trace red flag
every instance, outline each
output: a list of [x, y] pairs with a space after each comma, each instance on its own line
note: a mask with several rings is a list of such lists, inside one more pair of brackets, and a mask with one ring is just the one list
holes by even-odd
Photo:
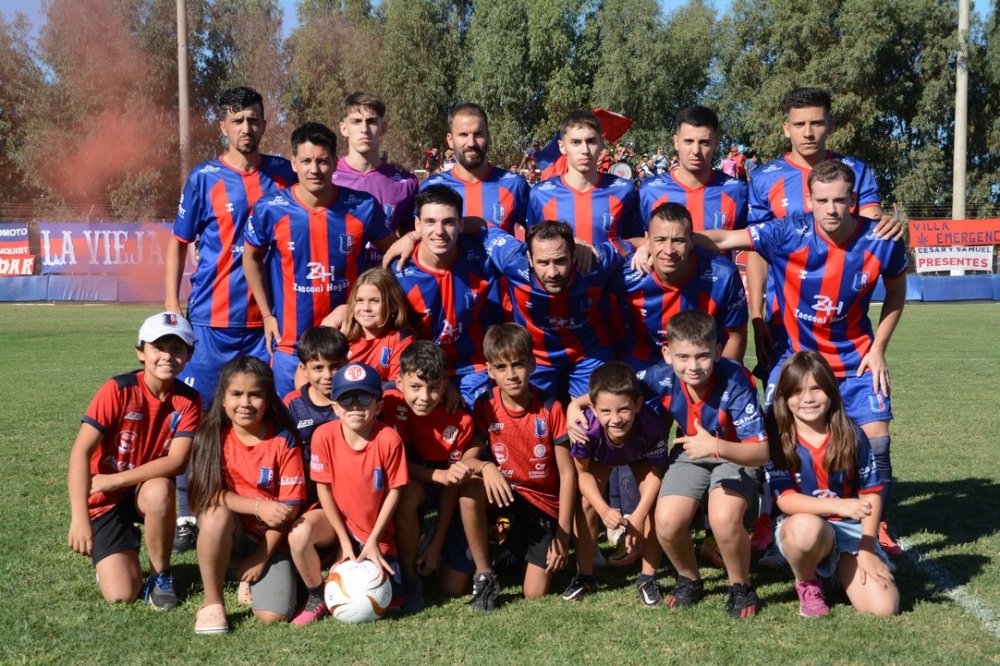
[[592, 110], [601, 122], [603, 138], [609, 142], [614, 143], [620, 139], [634, 123], [635, 121], [624, 116], [601, 108], [596, 108]]

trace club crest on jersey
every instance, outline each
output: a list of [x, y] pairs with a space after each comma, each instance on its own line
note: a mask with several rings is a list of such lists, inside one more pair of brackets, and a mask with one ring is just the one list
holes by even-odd
[[854, 292], [858, 293], [862, 293], [867, 290], [870, 280], [868, 274], [865, 272], [856, 272], [853, 277], [851, 287]]
[[355, 249], [356, 245], [354, 237], [349, 234], [339, 234], [339, 251], [343, 254], [347, 255], [352, 253]]
[[[536, 458], [543, 458], [546, 452], [546, 448], [544, 444], [538, 443], [533, 449], [533, 453]], [[536, 422], [537, 425], [537, 419]]]
[[376, 467], [373, 471], [373, 489], [376, 491], [382, 491], [385, 485], [385, 481], [384, 472], [382, 468]]
[[887, 407], [884, 396], [880, 393], [869, 394], [870, 411], [873, 413], [880, 414], [886, 411]]
[[478, 293], [474, 291], [470, 291], [464, 295], [465, 300], [465, 304], [468, 309], [474, 309], [478, 301]]
[[495, 461], [500, 465], [504, 464], [508, 459], [508, 453], [506, 445], [500, 442], [497, 442], [491, 446]]
[[392, 351], [390, 347], [382, 347], [380, 352], [379, 361], [380, 366], [385, 367], [389, 367], [390, 360]]
[[605, 232], [609, 232], [611, 229], [615, 221], [613, 215], [609, 213], [602, 214], [602, 227]]
[[169, 431], [171, 434], [175, 433], [179, 425], [181, 418], [181, 413], [177, 411], [171, 413], [169, 424]]
[[442, 435], [442, 439], [449, 444], [454, 444], [457, 439], [459, 432], [457, 427], [453, 426], [449, 426], [444, 429]]
[[[546, 437], [548, 434], [548, 429], [547, 422], [543, 419], [537, 417], [534, 421], [535, 427], [535, 436], [539, 438]], [[536, 455], [539, 455], [536, 451]]]
[[133, 450], [137, 439], [137, 435], [135, 432], [126, 430], [121, 432], [119, 435], [118, 451], [123, 455], [129, 455]]
[[498, 204], [493, 204], [493, 222], [500, 224], [505, 220], [506, 216], [506, 207], [502, 205]]
[[260, 467], [259, 469], [257, 487], [263, 490], [273, 490], [275, 485], [275, 477], [274, 468], [270, 467]]

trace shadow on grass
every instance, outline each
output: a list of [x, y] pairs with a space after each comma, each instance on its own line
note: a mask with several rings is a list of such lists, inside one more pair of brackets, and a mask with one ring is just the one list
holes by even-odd
[[[938, 537], [935, 541], [920, 544], [924, 552], [969, 544], [1000, 532], [1000, 524], [995, 519], [994, 510], [1000, 503], [1000, 485], [982, 477], [942, 482], [914, 481], [898, 481], [894, 483], [888, 516], [891, 527], [895, 533], [904, 536], [924, 532]], [[959, 576], [959, 572], [952, 572], [955, 577]], [[958, 583], [968, 582], [966, 578]]]

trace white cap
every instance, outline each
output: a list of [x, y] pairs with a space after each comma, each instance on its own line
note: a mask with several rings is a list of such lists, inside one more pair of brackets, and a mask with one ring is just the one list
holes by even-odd
[[171, 335], [177, 336], [189, 346], [193, 347], [195, 343], [194, 333], [191, 325], [186, 318], [176, 313], [170, 312], [162, 312], [146, 319], [139, 331], [138, 346], [146, 342], [154, 342], [166, 336]]

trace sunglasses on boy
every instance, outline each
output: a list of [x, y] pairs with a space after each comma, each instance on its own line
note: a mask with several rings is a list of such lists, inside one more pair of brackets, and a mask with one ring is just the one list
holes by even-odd
[[368, 393], [356, 391], [344, 394], [338, 397], [336, 401], [341, 407], [348, 408], [357, 404], [363, 407], [368, 407], [375, 401], [375, 397]]

